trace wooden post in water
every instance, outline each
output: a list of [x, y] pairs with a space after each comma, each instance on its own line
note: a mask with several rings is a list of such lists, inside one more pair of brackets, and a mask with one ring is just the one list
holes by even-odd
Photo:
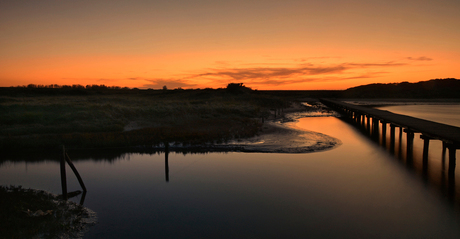
[[62, 156], [60, 162], [61, 179], [62, 193], [63, 198], [67, 200], [68, 192], [67, 194], [66, 174], [65, 164], [67, 162], [79, 181], [79, 183], [82, 188], [84, 193], [88, 192], [87, 191], [87, 190], [80, 175], [77, 170], [70, 158], [67, 154], [65, 148], [65, 146], [62, 147], [63, 151]]
[[424, 140], [423, 153], [423, 175], [425, 175], [425, 177], [428, 173], [428, 160], [429, 146], [429, 142], [431, 138], [427, 136], [423, 135], [421, 135], [420, 138]]
[[386, 122], [383, 120], [381, 120], [382, 126], [382, 144], [385, 148], [386, 144], [386, 136], [387, 122]]
[[407, 146], [406, 144], [407, 150], [407, 162], [411, 164], [412, 162], [413, 150], [414, 132], [409, 129], [405, 129], [407, 140]]
[[424, 140], [423, 153], [423, 162], [424, 164], [428, 162], [429, 143], [429, 142], [431, 138], [424, 135], [421, 135], [420, 138]]
[[390, 123], [390, 151], [393, 153], [395, 149], [395, 127], [396, 127], [395, 125]]
[[453, 145], [449, 145], [448, 147], [449, 151], [449, 174], [455, 174], [456, 160], [456, 152], [457, 148]]
[[63, 144], [62, 149], [63, 147], [63, 153], [60, 162], [60, 173], [61, 179], [62, 195], [64, 199], [67, 199], [67, 188], [66, 179], [65, 158], [66, 154], [65, 151], [65, 147]]
[[443, 150], [442, 148], [442, 160], [443, 168], [444, 170], [446, 156], [447, 144], [444, 140], [442, 143]]
[[367, 123], [366, 125], [367, 127], [368, 132], [370, 128], [370, 115], [367, 115]]
[[169, 182], [169, 164], [168, 160], [169, 152], [169, 143], [167, 142], [163, 143], [165, 144], [165, 176], [166, 182]]
[[379, 133], [379, 120], [374, 117], [373, 120], [373, 130], [372, 134], [374, 138], [378, 139]]
[[81, 177], [73, 163], [70, 158], [65, 151], [66, 160], [69, 165], [73, 171], [76, 176], [78, 180], [80, 185], [85, 193], [86, 192], [87, 192], [86, 188]]

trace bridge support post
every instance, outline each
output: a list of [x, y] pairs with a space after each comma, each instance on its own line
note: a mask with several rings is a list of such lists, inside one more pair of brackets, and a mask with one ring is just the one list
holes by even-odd
[[449, 151], [449, 174], [453, 175], [455, 174], [456, 160], [456, 152], [457, 148], [453, 145], [449, 145], [448, 147]]
[[447, 143], [443, 141], [442, 144], [443, 149], [442, 150], [442, 162], [443, 170], [445, 169], [446, 153], [447, 147]]
[[382, 124], [382, 145], [385, 146], [386, 146], [386, 136], [387, 122], [386, 122], [382, 120], [380, 120]]
[[370, 127], [371, 129], [370, 124], [370, 117], [371, 119], [370, 115], [367, 115], [367, 129], [370, 133]]
[[374, 117], [373, 120], [373, 128], [372, 132], [373, 130], [372, 134], [374, 138], [378, 139], [379, 135], [379, 120]]
[[421, 135], [420, 138], [424, 140], [423, 153], [423, 159], [424, 165], [428, 160], [429, 144], [429, 142], [431, 138], [427, 136], [423, 135]]
[[425, 135], [421, 135], [420, 138], [424, 140], [423, 153], [423, 174], [426, 175], [427, 175], [428, 171], [428, 160], [429, 146], [429, 142], [431, 138]]
[[393, 152], [394, 152], [395, 148], [395, 127], [396, 127], [395, 125], [390, 123], [390, 151]]
[[411, 163], [413, 155], [413, 146], [414, 136], [414, 132], [408, 129], [405, 129], [407, 140], [407, 159], [408, 163]]

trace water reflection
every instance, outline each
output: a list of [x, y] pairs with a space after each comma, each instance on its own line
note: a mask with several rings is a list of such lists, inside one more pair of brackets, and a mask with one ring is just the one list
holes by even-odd
[[[307, 154], [227, 153], [189, 154], [185, 156], [180, 153], [134, 153], [113, 161], [76, 159], [74, 152], [69, 152], [89, 191], [84, 203], [98, 214], [99, 222], [84, 238], [378, 238], [459, 238], [459, 225], [451, 213], [451, 208], [436, 196], [429, 194], [422, 184], [395, 161], [391, 155], [360, 133], [353, 127], [334, 117], [322, 118], [300, 119], [299, 127], [340, 138], [343, 144], [331, 150]], [[59, 162], [55, 160], [29, 163], [29, 172], [24, 172], [24, 161], [15, 165], [4, 164], [0, 169], [0, 181], [59, 192]], [[77, 180], [69, 176], [69, 189], [78, 187]], [[166, 172], [170, 181], [165, 184]], [[429, 158], [429, 172], [433, 166]]]
[[[381, 127], [376, 126], [378, 120], [371, 119], [371, 120], [357, 122], [347, 118], [341, 118], [343, 121], [358, 127], [363, 134], [367, 136], [374, 142], [384, 148], [397, 159], [400, 163], [404, 164], [409, 171], [419, 175], [426, 186], [435, 188], [451, 202], [457, 206], [460, 206], [460, 200], [457, 196], [460, 192], [460, 188], [456, 187], [458, 178], [456, 176], [455, 158], [457, 153], [455, 149], [449, 149], [450, 156], [451, 160], [446, 160], [446, 145], [440, 141], [430, 139], [418, 133], [413, 132], [391, 124], [380, 124]], [[400, 132], [396, 138], [396, 130]], [[390, 130], [390, 134], [386, 133]], [[449, 161], [448, 165], [445, 161]], [[429, 147], [430, 142], [432, 146]]]

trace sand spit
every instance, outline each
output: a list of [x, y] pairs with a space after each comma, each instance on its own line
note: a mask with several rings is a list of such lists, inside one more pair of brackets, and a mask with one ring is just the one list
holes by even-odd
[[333, 149], [342, 143], [339, 139], [317, 132], [303, 130], [295, 127], [295, 123], [299, 118], [308, 117], [325, 117], [336, 116], [338, 114], [321, 106], [315, 107], [298, 103], [294, 103], [291, 107], [287, 109], [278, 117], [272, 117], [265, 121], [259, 134], [251, 138], [234, 140], [226, 143], [218, 144], [213, 144], [186, 146], [179, 144], [174, 144], [170, 145], [170, 151], [190, 151], [223, 152], [227, 151], [242, 152], [275, 153], [309, 153]]
[[[221, 143], [196, 145], [184, 145], [180, 143], [171, 142], [168, 150], [178, 152], [184, 151], [201, 152], [250, 152], [273, 153], [305, 153], [329, 150], [341, 144], [340, 140], [324, 134], [295, 128], [295, 123], [299, 118], [310, 117], [321, 117], [336, 116], [338, 114], [321, 105], [317, 100], [312, 103], [305, 103], [293, 102], [290, 107], [285, 109], [281, 112], [273, 112], [265, 121], [260, 132], [255, 136], [250, 138], [234, 140], [225, 143]], [[134, 121], [125, 126], [125, 131], [145, 128], [149, 126], [147, 122]], [[162, 151], [165, 145], [161, 145], [152, 147]]]
[[230, 146], [239, 147], [241, 152], [252, 152], [275, 153], [307, 153], [328, 150], [340, 145], [341, 141], [330, 136], [316, 132], [300, 130], [289, 127], [282, 123], [268, 122], [263, 127], [263, 129], [260, 135], [244, 140], [229, 143]]

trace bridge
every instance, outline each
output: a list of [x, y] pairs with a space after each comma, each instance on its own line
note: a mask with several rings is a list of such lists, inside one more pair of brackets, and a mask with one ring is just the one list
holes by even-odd
[[446, 149], [449, 149], [449, 171], [454, 174], [456, 162], [456, 151], [460, 146], [460, 127], [453, 126], [413, 117], [394, 113], [387, 111], [355, 105], [331, 99], [321, 99], [320, 101], [327, 106], [348, 117], [361, 126], [367, 125], [374, 135], [379, 135], [380, 122], [382, 125], [381, 130], [383, 138], [385, 139], [386, 135], [387, 124], [390, 124], [390, 140], [393, 145], [395, 138], [395, 128], [400, 126], [400, 135], [404, 131], [407, 137], [407, 152], [411, 154], [413, 145], [414, 133], [421, 133], [420, 137], [424, 140], [423, 155], [424, 161], [427, 160], [428, 156], [429, 141], [433, 139], [436, 140], [441, 140], [443, 143], [443, 158], [445, 157]]

